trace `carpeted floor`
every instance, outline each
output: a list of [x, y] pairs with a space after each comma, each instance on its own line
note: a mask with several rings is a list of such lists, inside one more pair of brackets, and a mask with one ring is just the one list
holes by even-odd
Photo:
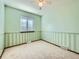
[[38, 41], [28, 44], [26, 44], [14, 47], [6, 49], [2, 57], [2, 59], [79, 59], [79, 55], [76, 54], [65, 50], [50, 44], [43, 41]]

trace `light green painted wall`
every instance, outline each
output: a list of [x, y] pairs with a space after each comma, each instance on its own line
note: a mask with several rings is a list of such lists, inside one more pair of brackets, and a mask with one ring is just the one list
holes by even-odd
[[[21, 19], [21, 16], [25, 15], [24, 16], [30, 16], [34, 18], [34, 30], [36, 31], [32, 33], [26, 33], [26, 34], [29, 34], [27, 35], [26, 42], [28, 39], [30, 41], [41, 39], [41, 32], [40, 31], [41, 31], [41, 16], [35, 14], [30, 13], [17, 9], [8, 6], [5, 7], [5, 17], [6, 17], [6, 20], [5, 20], [5, 33], [13, 33], [13, 32], [17, 32], [19, 37], [19, 34], [22, 34], [20, 33], [20, 19]], [[13, 45], [20, 44], [25, 42], [17, 43], [16, 41], [19, 41], [20, 40], [21, 41], [22, 39], [14, 39], [15, 42], [14, 43], [16, 43], [16, 44], [13, 44]], [[12, 42], [12, 39], [10, 39], [10, 41], [7, 38], [6, 45], [7, 43], [11, 43]], [[6, 47], [10, 45], [7, 45]], [[8, 40], [9, 42], [7, 42]], [[11, 37], [10, 37], [11, 38]]]
[[[54, 2], [53, 0], [53, 2], [54, 4], [49, 6], [48, 9], [43, 11], [42, 13], [44, 13], [43, 20], [42, 21], [43, 27], [42, 25], [42, 30], [46, 31], [50, 31], [61, 32], [70, 32], [74, 33], [72, 32], [79, 33], [79, 22], [78, 24], [79, 20], [79, 10], [78, 12], [79, 8], [79, 2], [78, 4], [79, 1], [77, 0], [72, 0], [74, 1], [69, 0], [65, 0], [63, 1], [58, 2], [60, 1], [58, 1]], [[55, 3], [56, 3], [56, 4], [55, 5]]]
[[6, 19], [5, 24], [6, 22], [5, 28], [6, 26], [5, 31], [6, 32], [20, 32], [20, 22], [21, 16], [25, 15], [23, 16], [29, 16], [33, 17], [35, 21], [34, 22], [34, 27], [35, 31], [40, 31], [40, 27], [41, 27], [40, 23], [41, 19], [40, 21], [41, 17], [40, 16], [26, 12], [13, 8], [12, 8], [8, 6], [6, 6], [5, 9], [6, 15]]
[[2, 52], [4, 47], [4, 5], [3, 0], [0, 0], [0, 56]]
[[52, 5], [48, 7], [49, 8], [41, 12], [45, 14], [44, 15], [42, 19], [42, 37], [43, 39], [55, 44], [62, 46], [75, 51], [78, 52], [79, 52], [79, 42], [78, 44], [79, 38], [79, 2], [78, 4], [79, 1], [77, 0], [72, 0], [74, 1], [70, 0], [65, 0], [61, 1], [53, 1], [53, 4]]

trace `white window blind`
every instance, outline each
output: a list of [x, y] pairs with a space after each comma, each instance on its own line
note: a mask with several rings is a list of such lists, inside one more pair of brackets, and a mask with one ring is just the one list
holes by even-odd
[[34, 18], [26, 16], [22, 16], [21, 19], [21, 32], [32, 31], [34, 31]]

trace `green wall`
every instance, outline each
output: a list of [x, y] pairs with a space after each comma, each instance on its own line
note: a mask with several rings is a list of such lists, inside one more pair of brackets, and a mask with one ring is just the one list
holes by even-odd
[[[73, 32], [71, 33], [75, 32], [73, 33], [79, 33], [79, 10], [78, 12], [79, 8], [79, 2], [78, 4], [79, 1], [77, 0], [72, 0], [74, 1], [69, 0], [65, 1], [59, 1], [61, 2], [57, 1], [55, 2], [54, 0], [54, 4], [50, 5], [47, 10], [45, 10], [41, 13], [45, 13], [43, 17], [42, 24], [43, 24], [42, 29], [42, 30], [46, 31], [50, 31], [61, 32], [71, 32], [69, 33]], [[56, 3], [56, 4], [55, 5], [55, 3]]]
[[78, 44], [79, 38], [79, 2], [78, 4], [79, 1], [77, 0], [72, 0], [74, 1], [68, 0], [65, 0], [61, 1], [53, 1], [53, 4], [48, 7], [49, 8], [41, 12], [45, 14], [44, 15], [42, 19], [42, 37], [43, 39], [58, 45], [69, 49], [73, 50], [77, 52], [79, 52], [79, 42]]
[[6, 32], [20, 32], [20, 22], [21, 16], [24, 16], [22, 15], [26, 16], [30, 16], [34, 18], [34, 27], [35, 31], [40, 31], [40, 27], [41, 27], [40, 23], [41, 19], [40, 21], [41, 17], [41, 16], [30, 13], [17, 9], [7, 6], [6, 5], [5, 10], [6, 14], [5, 12], [6, 16], [6, 19], [5, 24], [6, 22], [5, 28], [6, 26], [5, 31]]
[[4, 5], [3, 0], [0, 0], [0, 56], [2, 52], [4, 47]]
[[[28, 39], [30, 41], [41, 39], [41, 32], [40, 31], [41, 31], [41, 16], [35, 14], [30, 13], [17, 9], [8, 6], [5, 6], [5, 17], [6, 17], [6, 20], [5, 20], [5, 33], [19, 33], [17, 34], [18, 36], [24, 33], [20, 33], [20, 19], [21, 19], [21, 16], [25, 15], [24, 16], [30, 16], [34, 18], [34, 30], [36, 31], [31, 33], [26, 33], [26, 35], [27, 37], [26, 37], [27, 39], [25, 39], [27, 41]], [[25, 43], [24, 41], [23, 42], [21, 42], [22, 39], [21, 38], [19, 39], [18, 37], [17, 39], [14, 39], [15, 42], [14, 43], [13, 45], [16, 45], [17, 44]], [[7, 48], [9, 45], [7, 45], [7, 43], [11, 43], [13, 41], [10, 39], [10, 41], [8, 39], [12, 37], [10, 37], [8, 38], [6, 37], [6, 44], [5, 44]], [[8, 34], [5, 35], [7, 36]], [[18, 42], [20, 40], [20, 42]], [[18, 41], [16, 42], [16, 41]], [[14, 35], [15, 35], [15, 34]], [[21, 43], [20, 43], [21, 42]]]

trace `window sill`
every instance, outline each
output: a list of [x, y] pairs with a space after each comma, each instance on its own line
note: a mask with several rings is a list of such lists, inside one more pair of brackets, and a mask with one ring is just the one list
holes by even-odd
[[32, 33], [36, 31], [21, 31], [23, 32], [19, 32], [22, 33]]

